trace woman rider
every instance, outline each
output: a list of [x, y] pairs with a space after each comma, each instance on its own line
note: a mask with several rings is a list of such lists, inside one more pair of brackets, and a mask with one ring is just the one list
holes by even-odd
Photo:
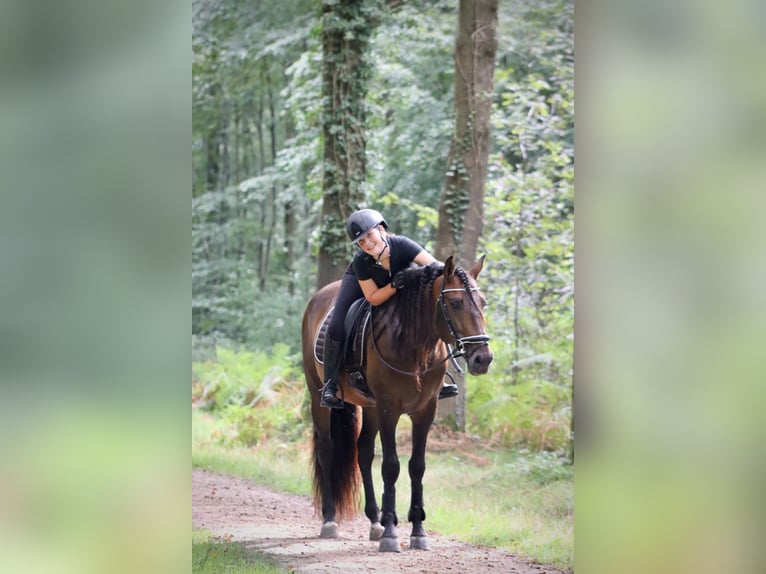
[[[359, 249], [344, 274], [335, 304], [334, 311], [328, 328], [324, 352], [324, 384], [322, 391], [321, 407], [343, 408], [343, 401], [336, 396], [342, 357], [342, 347], [345, 333], [344, 322], [348, 309], [354, 301], [363, 297], [373, 306], [381, 305], [396, 293], [404, 278], [403, 271], [413, 263], [424, 266], [437, 260], [421, 246], [407, 237], [387, 233], [388, 226], [381, 214], [374, 209], [363, 209], [352, 213], [347, 222], [346, 228], [349, 238]], [[457, 395], [457, 386], [445, 381], [439, 395], [440, 399]]]

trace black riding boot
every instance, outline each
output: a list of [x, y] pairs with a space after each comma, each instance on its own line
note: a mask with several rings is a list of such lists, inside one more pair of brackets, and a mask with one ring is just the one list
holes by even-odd
[[458, 389], [457, 385], [452, 382], [445, 380], [440, 390], [438, 398], [440, 400], [442, 399], [454, 397], [458, 395]]
[[331, 338], [328, 333], [325, 340], [324, 357], [324, 375], [325, 383], [321, 390], [322, 394], [320, 405], [325, 407], [342, 409], [344, 404], [342, 400], [336, 396], [342, 357], [341, 349], [342, 343]]

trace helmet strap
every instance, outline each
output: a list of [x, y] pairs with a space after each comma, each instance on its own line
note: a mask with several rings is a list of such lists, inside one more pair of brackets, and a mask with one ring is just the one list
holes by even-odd
[[379, 236], [382, 241], [383, 241], [384, 245], [377, 257], [376, 261], [379, 265], [380, 264], [380, 260], [383, 255], [388, 248], [389, 248], [389, 244], [386, 238], [384, 238], [381, 231], [379, 227], [378, 228]]

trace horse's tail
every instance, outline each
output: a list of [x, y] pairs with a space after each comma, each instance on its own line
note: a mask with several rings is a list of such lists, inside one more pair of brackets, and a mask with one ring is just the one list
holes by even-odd
[[[330, 486], [337, 516], [341, 519], [349, 519], [354, 517], [360, 500], [360, 474], [358, 466], [357, 440], [361, 429], [361, 409], [352, 404], [344, 403], [344, 409], [331, 409], [330, 432], [329, 442], [320, 438], [315, 426], [313, 437], [313, 489], [315, 509], [319, 512], [322, 507], [325, 475], [330, 477]], [[320, 459], [320, 448], [330, 449], [330, 471], [324, 474]]]

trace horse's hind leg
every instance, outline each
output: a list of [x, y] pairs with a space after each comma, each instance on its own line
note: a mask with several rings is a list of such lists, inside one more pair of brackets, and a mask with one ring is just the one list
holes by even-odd
[[321, 510], [323, 522], [319, 538], [335, 538], [339, 537], [338, 525], [335, 521], [336, 508], [333, 496], [332, 479], [333, 447], [329, 431], [329, 420], [325, 429], [315, 424], [314, 433], [314, 463], [315, 483], [321, 493]]
[[380, 522], [380, 511], [376, 501], [371, 467], [373, 462], [375, 441], [378, 431], [378, 424], [374, 409], [364, 409], [363, 423], [358, 443], [358, 462], [363, 481], [365, 500], [364, 511], [371, 524], [369, 540], [380, 540], [384, 530]]
[[436, 400], [433, 404], [427, 407], [427, 411], [412, 417], [412, 453], [409, 463], [409, 471], [411, 486], [411, 498], [408, 519], [412, 524], [410, 543], [410, 549], [430, 550], [430, 544], [422, 524], [426, 517], [423, 502], [423, 494], [422, 479], [424, 475], [426, 466], [425, 457], [427, 438], [436, 411]]
[[[319, 448], [315, 450], [315, 477], [320, 476], [320, 482], [315, 482], [315, 492], [321, 492], [324, 524], [320, 536], [327, 538], [339, 536], [335, 522], [336, 513], [340, 518], [352, 518], [358, 505], [359, 483], [357, 442], [361, 425], [361, 408], [345, 402], [342, 409], [319, 409], [329, 411], [329, 430], [326, 425], [318, 426], [316, 412], [312, 410], [312, 416], [315, 421], [315, 440]], [[312, 401], [312, 408], [317, 405]]]

